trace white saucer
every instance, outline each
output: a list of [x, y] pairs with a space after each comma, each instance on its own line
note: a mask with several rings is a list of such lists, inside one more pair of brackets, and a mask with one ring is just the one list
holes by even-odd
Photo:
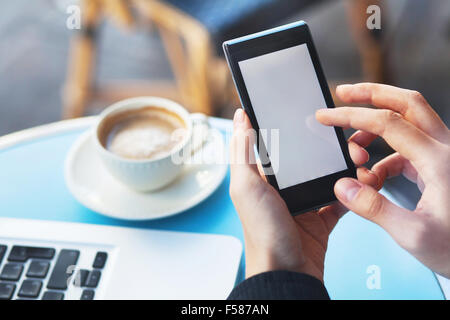
[[[228, 165], [222, 160], [219, 165], [213, 161], [207, 163], [186, 165], [181, 175], [172, 183], [163, 189], [150, 193], [142, 193], [131, 190], [115, 179], [103, 166], [100, 159], [95, 152], [91, 130], [81, 136], [74, 144], [67, 155], [65, 166], [65, 180], [69, 190], [76, 199], [90, 209], [104, 215], [115, 218], [129, 220], [148, 220], [166, 217], [187, 210], [207, 198], [212, 192], [216, 190], [223, 180], [227, 172]], [[222, 134], [217, 133], [212, 135], [209, 142], [203, 147], [201, 157], [212, 159], [218, 154], [226, 156], [225, 144]]]

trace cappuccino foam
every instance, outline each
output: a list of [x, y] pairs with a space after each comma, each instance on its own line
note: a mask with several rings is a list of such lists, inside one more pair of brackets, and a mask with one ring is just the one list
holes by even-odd
[[153, 159], [169, 155], [183, 140], [185, 136], [175, 135], [173, 134], [175, 130], [186, 127], [183, 120], [177, 115], [166, 110], [153, 107], [148, 107], [134, 111], [125, 112], [114, 116], [107, 130], [105, 145], [106, 149], [121, 157], [139, 160], [144, 159]]

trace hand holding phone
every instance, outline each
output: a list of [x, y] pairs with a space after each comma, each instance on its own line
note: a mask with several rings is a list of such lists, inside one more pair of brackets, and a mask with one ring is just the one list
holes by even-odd
[[[294, 216], [291, 215], [285, 202], [275, 188], [267, 182], [264, 173], [260, 172], [253, 160], [254, 154], [246, 131], [252, 129], [249, 118], [242, 109], [238, 109], [235, 114], [233, 135], [231, 140], [230, 161], [231, 173], [230, 194], [243, 226], [246, 257], [246, 277], [273, 270], [285, 270], [306, 273], [323, 281], [323, 266], [329, 235], [340, 218], [347, 210], [344, 206], [338, 203], [326, 206], [317, 211], [313, 211]], [[358, 178], [361, 182], [376, 187], [378, 178], [366, 168], [360, 167], [357, 171]], [[368, 160], [366, 151], [355, 143], [350, 152], [353, 161], [359, 166]], [[248, 159], [248, 162], [243, 162], [238, 159]]]
[[[329, 235], [339, 218], [348, 210], [339, 203], [326, 206], [317, 211], [313, 211], [292, 217], [287, 205], [277, 189], [267, 181], [267, 177], [259, 172], [254, 162], [253, 149], [248, 146], [252, 143], [245, 132], [253, 128], [250, 119], [244, 111], [240, 109], [235, 114], [233, 136], [231, 142], [231, 177], [230, 194], [243, 225], [246, 251], [246, 277], [270, 270], [286, 270], [307, 273], [323, 281], [323, 264]], [[368, 154], [364, 149], [354, 142], [349, 142], [349, 152], [354, 163], [358, 166], [363, 165], [368, 159]], [[357, 169], [358, 180], [375, 187], [378, 181], [377, 177], [364, 167]], [[297, 198], [308, 197], [308, 193], [298, 193]], [[236, 158], [252, 160], [247, 162], [239, 162]], [[272, 108], [277, 109], [281, 105], [275, 104]], [[239, 148], [243, 144], [247, 145], [243, 148]]]

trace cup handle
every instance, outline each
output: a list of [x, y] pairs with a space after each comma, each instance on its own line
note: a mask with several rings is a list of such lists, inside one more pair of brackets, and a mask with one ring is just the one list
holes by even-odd
[[202, 113], [191, 113], [190, 117], [192, 121], [192, 126], [191, 151], [191, 156], [203, 148], [206, 143], [208, 139], [210, 126], [208, 119], [208, 116]]

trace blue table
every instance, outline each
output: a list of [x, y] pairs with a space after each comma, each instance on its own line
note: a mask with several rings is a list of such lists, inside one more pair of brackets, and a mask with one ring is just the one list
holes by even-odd
[[[242, 227], [228, 194], [229, 174], [218, 189], [211, 197], [193, 208], [181, 214], [163, 219], [143, 222], [134, 222], [112, 219], [98, 214], [84, 207], [73, 198], [66, 187], [63, 176], [63, 166], [66, 155], [74, 141], [88, 128], [93, 124], [94, 118], [85, 118], [60, 122], [28, 130], [0, 138], [0, 216], [22, 218], [68, 221], [106, 225], [114, 225], [131, 227], [233, 235], [243, 241]], [[443, 294], [433, 273], [397, 245], [383, 230], [350, 212], [339, 223], [331, 235], [325, 264], [325, 283], [331, 297], [335, 299], [443, 299]], [[231, 122], [219, 119], [211, 119], [212, 125], [225, 131], [231, 128]], [[371, 272], [376, 272], [379, 277], [380, 288], [372, 288], [371, 284], [374, 276]]]

